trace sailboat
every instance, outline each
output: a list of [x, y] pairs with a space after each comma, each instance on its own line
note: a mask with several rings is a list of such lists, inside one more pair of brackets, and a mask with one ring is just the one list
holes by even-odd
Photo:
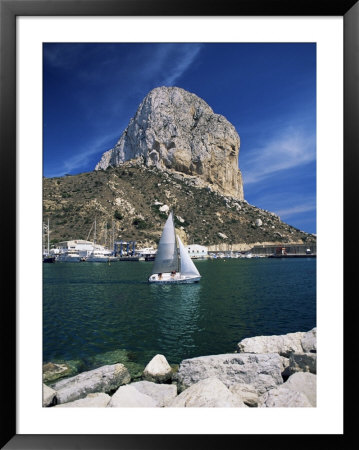
[[[157, 252], [153, 266], [152, 274], [148, 280], [151, 283], [192, 283], [199, 282], [201, 276], [195, 265], [191, 259], [179, 236], [176, 236], [172, 212], [170, 212], [164, 227], [159, 243]], [[176, 237], [179, 245], [179, 249], [177, 248]]]
[[[93, 249], [87, 256], [85, 260], [87, 262], [107, 262], [109, 263], [110, 261], [116, 259], [112, 257], [112, 252], [104, 247], [100, 245], [96, 244], [96, 219], [95, 217], [94, 224], [94, 234]], [[107, 224], [106, 226], [106, 236], [107, 238]], [[92, 228], [92, 226], [88, 235], [88, 239]], [[106, 243], [106, 238], [105, 239], [105, 245]]]
[[46, 263], [55, 263], [56, 259], [55, 255], [51, 255], [50, 252], [50, 245], [49, 241], [50, 231], [49, 224], [49, 220], [48, 218], [47, 227], [44, 223], [44, 229], [47, 230], [47, 250], [46, 254], [44, 251], [43, 256], [43, 262]]

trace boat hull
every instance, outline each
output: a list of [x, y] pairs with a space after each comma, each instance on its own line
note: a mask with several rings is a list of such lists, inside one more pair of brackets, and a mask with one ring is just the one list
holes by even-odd
[[92, 257], [88, 257], [84, 260], [87, 262], [105, 263], [107, 263], [111, 261], [112, 260], [108, 257], [96, 257], [90, 258]]
[[173, 277], [171, 273], [163, 273], [161, 278], [159, 278], [158, 274], [154, 274], [150, 276], [148, 280], [150, 282], [148, 283], [165, 284], [183, 284], [196, 283], [200, 281], [201, 277], [202, 276], [191, 276], [183, 275], [180, 273], [176, 273]]
[[43, 259], [43, 263], [55, 263], [56, 261], [56, 260], [55, 256], [45, 256]]
[[59, 257], [57, 258], [57, 262], [72, 262], [77, 263], [82, 261], [82, 260], [80, 256], [76, 257], [71, 257], [65, 256], [63, 257]]

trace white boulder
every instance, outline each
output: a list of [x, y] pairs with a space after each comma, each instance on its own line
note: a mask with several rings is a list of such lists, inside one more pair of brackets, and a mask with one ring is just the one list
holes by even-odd
[[183, 360], [175, 377], [179, 385], [180, 391], [204, 379], [212, 377], [218, 378], [221, 381], [228, 387], [237, 383], [250, 384], [261, 394], [283, 383], [281, 373], [283, 369], [283, 364], [281, 358], [278, 354], [227, 354], [206, 356]]
[[307, 353], [311, 352], [316, 353], [317, 349], [317, 347], [316, 328], [313, 328], [313, 329], [307, 332], [303, 338], [301, 343], [302, 343], [303, 352]]
[[56, 391], [48, 386], [44, 384], [43, 385], [43, 394], [42, 405], [43, 407], [47, 407], [53, 404], [54, 400], [56, 396]]
[[119, 386], [130, 382], [131, 378], [127, 369], [123, 364], [108, 365], [89, 371], [85, 372], [70, 378], [59, 381], [52, 386], [57, 392], [57, 400], [59, 404], [76, 400], [87, 396], [87, 394], [97, 392], [109, 392], [118, 388]]
[[113, 395], [107, 407], [157, 407], [158, 405], [154, 399], [147, 395], [142, 393], [134, 387], [130, 385], [126, 385], [120, 387]]
[[127, 385], [133, 387], [143, 394], [145, 394], [152, 398], [160, 407], [164, 407], [169, 405], [177, 395], [177, 386], [173, 384], [160, 384], [147, 381], [140, 381]]
[[258, 407], [259, 397], [257, 390], [251, 385], [249, 384], [236, 383], [238, 384], [231, 385], [229, 388], [230, 392], [231, 392], [236, 395], [248, 406], [253, 407]]
[[250, 353], [278, 353], [282, 356], [288, 357], [293, 353], [316, 352], [316, 328], [314, 328], [307, 332], [302, 332], [290, 333], [283, 335], [261, 336], [257, 336], [244, 339], [237, 344], [239, 352]]
[[182, 392], [182, 393], [175, 398], [169, 406], [172, 407], [245, 407], [244, 403], [238, 396], [233, 394], [219, 379], [212, 377], [200, 381]]
[[302, 352], [302, 348], [301, 341], [305, 334], [304, 332], [299, 332], [295, 333], [290, 333], [285, 335], [257, 336], [244, 339], [238, 343], [238, 350], [242, 353], [276, 353], [287, 357], [294, 352]]
[[170, 379], [172, 375], [172, 370], [166, 359], [164, 355], [158, 354], [153, 357], [151, 361], [148, 363], [143, 372], [143, 378], [148, 381], [157, 382], [164, 382]]
[[106, 407], [111, 399], [111, 398], [108, 394], [104, 393], [90, 393], [84, 398], [70, 402], [60, 404], [55, 407]]
[[287, 381], [282, 386], [294, 391], [301, 392], [306, 395], [312, 406], [316, 407], [316, 375], [308, 372], [297, 372], [289, 377]]
[[283, 386], [270, 390], [263, 395], [260, 399], [259, 407], [310, 407], [312, 406], [306, 395], [304, 393], [295, 391], [287, 388]]

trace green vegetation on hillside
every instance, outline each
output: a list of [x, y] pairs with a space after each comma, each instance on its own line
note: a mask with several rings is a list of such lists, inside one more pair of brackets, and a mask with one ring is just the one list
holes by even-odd
[[[50, 219], [51, 243], [72, 239], [93, 239], [93, 223], [96, 218], [97, 230], [97, 242], [110, 245], [111, 239], [120, 240], [136, 240], [139, 245], [156, 245], [167, 217], [166, 205], [174, 211], [176, 228], [184, 230], [188, 242], [209, 245], [225, 243], [231, 244], [265, 242], [315, 242], [315, 236], [303, 232], [283, 222], [274, 214], [255, 207], [245, 202], [218, 194], [209, 187], [196, 187], [194, 177], [185, 177], [178, 173], [165, 172], [127, 163], [119, 167], [69, 176], [43, 179], [43, 214], [44, 222]], [[259, 226], [257, 218], [262, 222]]]

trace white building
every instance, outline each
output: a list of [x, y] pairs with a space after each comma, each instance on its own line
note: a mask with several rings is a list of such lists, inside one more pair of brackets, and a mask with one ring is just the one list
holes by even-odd
[[[76, 251], [82, 257], [87, 257], [95, 250], [103, 251], [105, 248], [98, 244], [94, 244], [94, 242], [85, 240], [72, 240], [68, 241], [64, 241], [57, 244], [57, 249], [52, 250], [53, 253], [57, 253], [53, 250], [58, 250], [58, 253], [63, 253], [70, 251]], [[109, 255], [111, 252], [109, 249], [108, 251]]]
[[184, 248], [186, 248], [188, 252], [190, 257], [194, 259], [201, 258], [207, 258], [208, 256], [208, 249], [207, 247], [196, 244], [191, 244], [193, 245], [188, 245]]

